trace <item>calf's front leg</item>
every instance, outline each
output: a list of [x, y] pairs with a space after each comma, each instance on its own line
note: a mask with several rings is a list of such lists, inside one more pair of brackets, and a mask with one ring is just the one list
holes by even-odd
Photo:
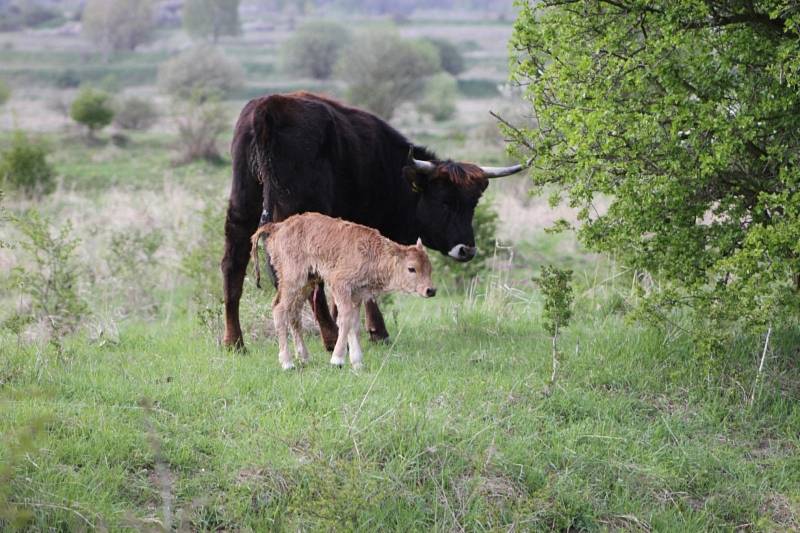
[[349, 334], [352, 327], [354, 314], [357, 318], [356, 310], [351, 301], [343, 301], [337, 297], [338, 315], [337, 319], [338, 325], [338, 337], [335, 344], [330, 362], [333, 365], [342, 366], [345, 360], [344, 357], [348, 342]]

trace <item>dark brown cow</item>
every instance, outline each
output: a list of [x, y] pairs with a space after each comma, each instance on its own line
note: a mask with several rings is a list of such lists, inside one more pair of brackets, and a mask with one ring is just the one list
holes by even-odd
[[[469, 261], [476, 253], [472, 223], [474, 209], [490, 178], [508, 175], [520, 171], [522, 166], [493, 168], [440, 160], [429, 150], [413, 144], [383, 120], [369, 113], [314, 94], [301, 92], [266, 96], [249, 101], [243, 109], [236, 125], [232, 144], [233, 178], [225, 227], [225, 253], [222, 263], [226, 321], [224, 343], [229, 346], [243, 347], [239, 316], [239, 305], [250, 249], [250, 237], [260, 224], [283, 220], [294, 214], [313, 211], [355, 222], [376, 229], [385, 237], [403, 244], [412, 244], [420, 237], [425, 245], [459, 261]], [[318, 286], [310, 299], [327, 349], [332, 350], [338, 335], [331, 317], [322, 287]], [[389, 337], [375, 301], [366, 303], [368, 330], [373, 341]]]

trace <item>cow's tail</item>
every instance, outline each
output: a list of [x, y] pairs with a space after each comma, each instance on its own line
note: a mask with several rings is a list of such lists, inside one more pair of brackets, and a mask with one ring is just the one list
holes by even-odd
[[[275, 230], [276, 224], [274, 223], [268, 223], [259, 227], [255, 233], [251, 236], [251, 256], [254, 261], [254, 267], [257, 287], [261, 289], [260, 280], [261, 276], [258, 252], [259, 245], [262, 238], [267, 238]], [[270, 263], [269, 252], [265, 242], [265, 252], [267, 263], [267, 265], [274, 282], [275, 278]]]

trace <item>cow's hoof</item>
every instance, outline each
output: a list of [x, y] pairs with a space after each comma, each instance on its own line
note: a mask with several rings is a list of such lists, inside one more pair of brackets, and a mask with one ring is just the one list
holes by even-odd
[[360, 362], [356, 362], [351, 364], [352, 368], [352, 370], [357, 372], [363, 369], [363, 364]]
[[223, 339], [223, 346], [230, 351], [242, 354], [248, 352], [244, 344], [242, 337], [237, 337], [239, 338]]
[[339, 357], [333, 356], [330, 360], [330, 364], [338, 367], [342, 367], [343, 366], [345, 361], [343, 357]]
[[375, 331], [369, 331], [369, 337], [371, 342], [381, 344], [389, 344], [389, 335], [387, 332]]
[[285, 370], [291, 370], [295, 368], [294, 364], [290, 361], [291, 362], [285, 362], [281, 363], [282, 369]]

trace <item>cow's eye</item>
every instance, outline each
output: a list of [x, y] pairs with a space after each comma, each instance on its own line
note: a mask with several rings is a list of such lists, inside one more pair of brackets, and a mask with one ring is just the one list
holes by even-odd
[[415, 273], [416, 271], [417, 270], [413, 267], [408, 267], [408, 271], [411, 273]]

